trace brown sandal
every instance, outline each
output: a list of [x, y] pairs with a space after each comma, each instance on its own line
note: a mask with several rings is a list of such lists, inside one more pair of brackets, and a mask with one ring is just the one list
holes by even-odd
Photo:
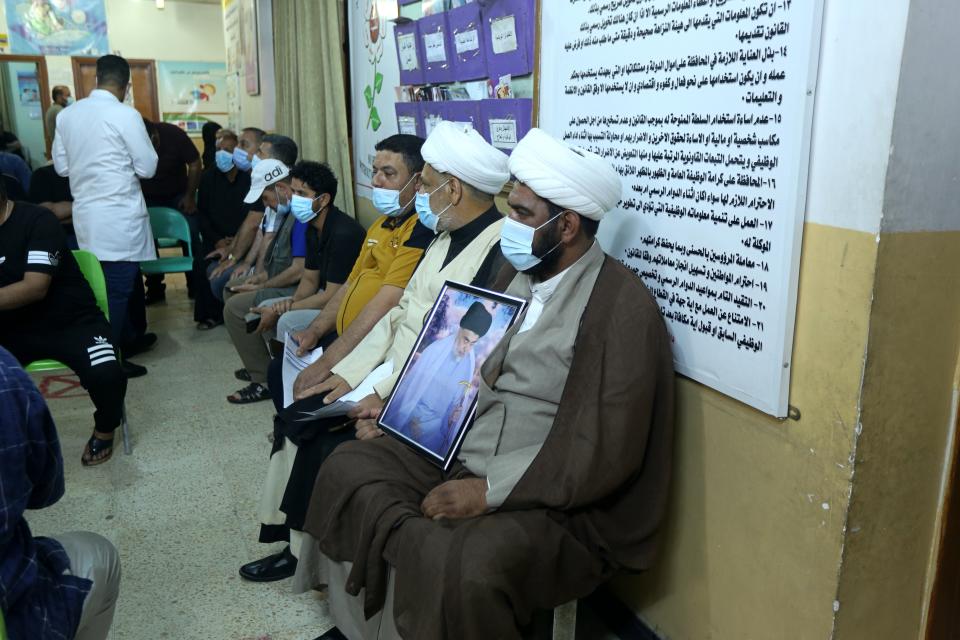
[[103, 440], [95, 436], [91, 436], [86, 445], [84, 453], [81, 460], [82, 465], [87, 467], [96, 466], [106, 462], [111, 459], [113, 452], [113, 438], [107, 440]]

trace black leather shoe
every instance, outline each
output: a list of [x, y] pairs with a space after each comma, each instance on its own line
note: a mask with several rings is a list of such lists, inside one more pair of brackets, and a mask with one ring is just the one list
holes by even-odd
[[333, 627], [326, 632], [322, 635], [316, 638], [315, 640], [349, 640], [337, 627]]
[[154, 347], [157, 342], [158, 338], [155, 333], [145, 333], [137, 338], [132, 342], [121, 347], [121, 352], [124, 357], [132, 357], [147, 351]]
[[146, 368], [131, 362], [128, 360], [123, 360], [121, 363], [121, 369], [128, 379], [140, 377], [146, 375], [148, 372]]
[[288, 545], [282, 552], [268, 556], [259, 560], [245, 564], [239, 569], [239, 573], [242, 578], [255, 582], [272, 582], [292, 577], [296, 571], [297, 560], [292, 554]]

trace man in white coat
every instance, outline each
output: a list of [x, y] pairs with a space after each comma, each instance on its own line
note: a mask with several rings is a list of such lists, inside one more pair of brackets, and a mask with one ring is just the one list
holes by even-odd
[[[79, 247], [95, 254], [102, 264], [107, 284], [110, 318], [116, 344], [123, 345], [124, 355], [150, 347], [157, 337], [147, 333], [142, 280], [139, 271], [139, 262], [157, 257], [148, 213], [138, 180], [155, 175], [158, 157], [139, 113], [123, 103], [129, 83], [130, 69], [125, 58], [108, 54], [97, 60], [97, 88], [89, 96], [64, 109], [58, 116], [53, 148], [54, 165], [58, 174], [69, 178], [73, 199], [73, 222]], [[146, 369], [124, 360], [123, 366], [129, 378], [145, 374]]]

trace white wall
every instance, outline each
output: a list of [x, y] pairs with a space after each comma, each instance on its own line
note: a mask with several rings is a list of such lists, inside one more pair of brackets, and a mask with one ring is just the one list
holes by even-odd
[[956, 62], [960, 54], [960, 4], [955, 0], [913, 0], [911, 5], [897, 101], [882, 227], [883, 232], [924, 231], [960, 231], [960, 75], [956, 70]]
[[[806, 221], [874, 233], [879, 232], [900, 72], [910, 0], [825, 0], [817, 92], [814, 111], [806, 215]], [[956, 0], [943, 0], [944, 5]]]

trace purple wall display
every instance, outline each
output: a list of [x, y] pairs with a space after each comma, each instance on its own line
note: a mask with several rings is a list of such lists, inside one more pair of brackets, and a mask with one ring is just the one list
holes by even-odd
[[503, 75], [519, 76], [531, 73], [533, 69], [533, 50], [535, 13], [534, 0], [492, 0], [483, 5], [481, 12], [485, 42], [484, 46], [489, 77], [495, 82]]
[[397, 102], [395, 106], [399, 133], [425, 137], [423, 121], [420, 108], [422, 103], [416, 102]]
[[482, 123], [480, 106], [482, 101], [465, 100], [467, 101], [451, 101], [443, 103], [446, 107], [444, 119], [457, 123], [469, 123], [476, 130], [482, 134]]
[[406, 85], [417, 85], [424, 84], [422, 54], [419, 44], [419, 33], [417, 21], [403, 24], [395, 24], [394, 30], [400, 73], [400, 83]]
[[519, 141], [530, 130], [532, 123], [532, 99], [487, 99], [480, 102], [481, 127], [478, 129], [493, 146], [509, 154]]
[[451, 43], [450, 32], [447, 22], [447, 12], [442, 12], [437, 14], [423, 17], [418, 21], [419, 39], [420, 50], [425, 82], [434, 84], [439, 83], [452, 82], [456, 79], [454, 49]]
[[448, 119], [446, 116], [446, 110], [445, 106], [448, 102], [420, 102], [421, 118], [423, 125], [423, 137], [425, 138], [429, 136], [433, 129], [440, 120]]
[[487, 78], [486, 52], [484, 46], [484, 32], [479, 3], [471, 3], [447, 12], [447, 19], [456, 62], [456, 70], [457, 80], [464, 81]]

